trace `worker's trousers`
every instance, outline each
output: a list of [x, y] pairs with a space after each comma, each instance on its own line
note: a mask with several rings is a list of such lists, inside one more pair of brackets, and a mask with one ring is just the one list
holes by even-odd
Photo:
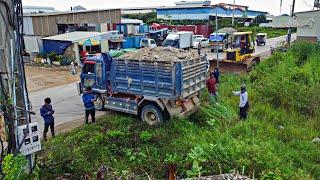
[[54, 128], [54, 122], [50, 123], [45, 123], [45, 125], [43, 135], [44, 140], [47, 140], [47, 133], [50, 126], [50, 128], [52, 137], [54, 137], [55, 133]]
[[88, 119], [90, 114], [92, 121], [93, 122], [95, 122], [95, 109], [93, 108], [94, 109], [92, 109], [87, 110], [86, 108], [85, 113], [85, 123], [88, 124]]
[[240, 119], [244, 119], [243, 120], [247, 118], [247, 112], [248, 108], [246, 107], [240, 107]]

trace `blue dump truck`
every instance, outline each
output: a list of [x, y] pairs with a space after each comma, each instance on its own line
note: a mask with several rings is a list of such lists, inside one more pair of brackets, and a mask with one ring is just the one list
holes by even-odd
[[206, 57], [198, 57], [194, 59], [182, 60], [175, 61], [169, 60], [147, 60], [112, 58], [107, 54], [99, 54], [87, 58], [83, 65], [81, 76], [81, 81], [77, 83], [78, 89], [80, 94], [84, 91], [85, 87], [91, 86], [97, 98], [96, 105], [97, 110], [107, 109], [122, 112], [139, 116], [141, 120], [151, 125], [157, 125], [175, 116], [180, 117], [189, 115], [197, 110], [200, 104], [199, 98], [201, 89], [205, 87], [205, 81], [207, 76], [208, 64]]

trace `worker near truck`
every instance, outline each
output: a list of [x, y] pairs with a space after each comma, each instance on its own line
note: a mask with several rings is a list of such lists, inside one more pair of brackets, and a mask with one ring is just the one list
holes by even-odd
[[247, 91], [246, 90], [246, 86], [244, 85], [241, 86], [241, 91], [238, 91], [234, 92], [233, 90], [233, 94], [236, 96], [239, 96], [240, 97], [239, 106], [239, 111], [240, 119], [241, 119], [245, 120], [247, 117], [247, 112], [249, 108], [248, 95]]
[[86, 90], [87, 91], [83, 94], [82, 99], [84, 104], [85, 110], [85, 123], [88, 124], [89, 115], [91, 116], [92, 122], [95, 122], [95, 107], [94, 102], [96, 101], [96, 97], [92, 94], [92, 89], [91, 87], [87, 87]]
[[202, 49], [201, 45], [201, 41], [199, 41], [197, 49], [198, 51], [199, 57], [201, 54], [201, 47]]
[[52, 137], [54, 137], [55, 133], [54, 126], [54, 119], [53, 115], [55, 111], [54, 111], [52, 106], [51, 104], [51, 100], [48, 96], [48, 98], [45, 98], [44, 101], [45, 104], [41, 107], [40, 112], [40, 113], [44, 120], [45, 125], [44, 128], [43, 137], [46, 142], [47, 138], [47, 133], [50, 126], [50, 128]]
[[219, 77], [220, 75], [219, 68], [214, 68], [214, 73], [213, 71], [214, 77], [216, 80], [216, 84], [219, 84]]
[[214, 76], [214, 73], [210, 73], [210, 77], [206, 82], [206, 84], [210, 97], [212, 100], [216, 100], [216, 94], [217, 96], [216, 89], [216, 80]]

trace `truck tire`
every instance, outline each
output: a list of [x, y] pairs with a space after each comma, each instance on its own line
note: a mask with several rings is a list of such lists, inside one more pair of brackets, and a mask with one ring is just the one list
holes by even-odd
[[103, 111], [104, 109], [104, 100], [100, 94], [98, 94], [95, 102], [94, 103], [95, 105], [95, 109], [98, 111]]
[[163, 115], [160, 109], [155, 105], [151, 104], [146, 104], [142, 109], [140, 115], [141, 120], [152, 126], [158, 125], [162, 123], [163, 121]]

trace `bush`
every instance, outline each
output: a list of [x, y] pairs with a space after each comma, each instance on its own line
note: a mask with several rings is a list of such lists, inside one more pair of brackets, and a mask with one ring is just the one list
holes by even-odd
[[25, 169], [25, 168], [27, 165], [27, 161], [25, 157], [23, 155], [13, 156], [13, 154], [7, 154], [9, 155], [5, 156], [2, 166], [3, 170], [4, 175], [5, 173], [4, 180], [11, 180], [16, 179], [21, 180], [26, 178], [27, 176]]

